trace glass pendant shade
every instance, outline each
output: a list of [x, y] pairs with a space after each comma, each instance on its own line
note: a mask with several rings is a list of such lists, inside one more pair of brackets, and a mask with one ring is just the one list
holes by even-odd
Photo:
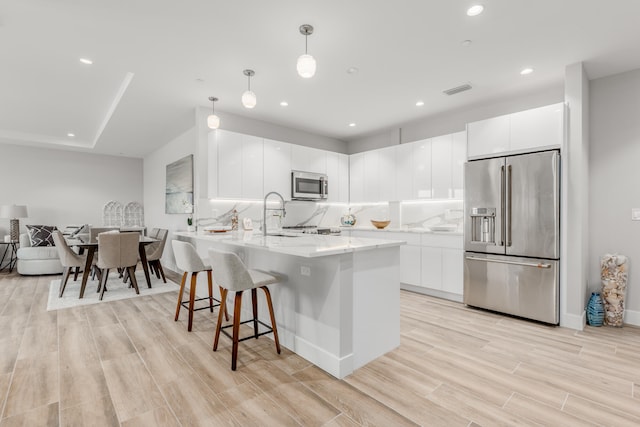
[[257, 100], [255, 93], [253, 91], [247, 90], [242, 95], [242, 103], [245, 108], [250, 109], [254, 108], [256, 106]]
[[310, 78], [314, 76], [316, 71], [316, 60], [311, 55], [307, 54], [303, 54], [298, 58], [297, 63], [297, 71], [300, 76], [304, 78]]
[[210, 129], [218, 129], [220, 124], [220, 119], [217, 115], [213, 114], [212, 114], [208, 116], [207, 120], [207, 124]]

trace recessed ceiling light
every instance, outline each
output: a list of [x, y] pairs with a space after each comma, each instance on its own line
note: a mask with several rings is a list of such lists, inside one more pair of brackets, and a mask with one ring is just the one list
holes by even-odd
[[470, 16], [476, 16], [482, 13], [484, 9], [483, 5], [474, 5], [467, 10], [467, 15]]
[[280, 104], [280, 106], [285, 107], [289, 105], [287, 101], [281, 101]]
[[66, 134], [68, 135], [66, 136], [71, 137], [75, 137], [75, 134], [70, 132]]
[[415, 105], [419, 107], [424, 106], [425, 102], [424, 104], [424, 101], [420, 100], [421, 101], [417, 101]]
[[531, 74], [534, 70], [531, 68], [525, 68], [519, 73], [522, 75], [526, 75]]
[[356, 123], [349, 123], [349, 125], [347, 126], [351, 127], [355, 127], [356, 125]]
[[467, 39], [467, 40], [462, 41], [461, 44], [462, 46], [467, 47], [471, 45], [472, 43], [472, 41]]
[[84, 64], [88, 65], [92, 65], [93, 63], [93, 61], [87, 58], [80, 58], [79, 61]]
[[359, 72], [359, 69], [356, 67], [350, 67], [347, 69], [347, 73], [350, 74], [355, 74]]

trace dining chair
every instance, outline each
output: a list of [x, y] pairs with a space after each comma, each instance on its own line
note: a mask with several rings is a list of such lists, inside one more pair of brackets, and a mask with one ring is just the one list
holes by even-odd
[[145, 246], [146, 255], [149, 266], [156, 275], [159, 280], [162, 277], [163, 282], [166, 283], [166, 278], [160, 261], [163, 254], [168, 234], [168, 229], [156, 229], [158, 230], [153, 237], [160, 241]]
[[126, 232], [124, 233], [101, 233], [98, 237], [98, 256], [97, 267], [102, 271], [100, 283], [98, 289], [100, 293], [99, 299], [102, 300], [106, 289], [109, 271], [114, 268], [127, 270], [131, 279], [131, 283], [138, 295], [139, 291], [134, 268], [138, 261], [138, 251], [140, 234], [136, 232]]
[[[266, 334], [273, 333], [277, 354], [281, 352], [270, 291], [266, 286], [279, 282], [279, 278], [271, 274], [258, 270], [248, 269], [237, 254], [210, 248], [209, 253], [216, 282], [221, 288], [221, 305], [216, 328], [213, 346], [213, 351], [217, 351], [220, 331], [232, 339], [232, 354], [231, 369], [235, 371], [237, 365], [238, 345], [240, 341], [258, 337]], [[258, 287], [264, 291], [271, 322], [271, 327], [258, 319], [257, 291]], [[232, 325], [222, 326], [222, 311], [226, 309], [226, 299], [229, 290], [235, 292], [233, 321]], [[241, 313], [242, 295], [245, 290], [251, 290], [253, 314], [252, 319], [241, 321]], [[253, 335], [242, 338], [239, 337], [240, 324], [252, 323], [254, 331]], [[258, 332], [258, 323], [266, 328], [264, 332]], [[228, 334], [224, 329], [232, 327], [232, 335]]]
[[[172, 245], [177, 268], [184, 272], [181, 281], [176, 310], [175, 321], [179, 319], [180, 308], [188, 302], [188, 306], [184, 306], [189, 310], [188, 325], [188, 331], [192, 331], [193, 316], [193, 312], [208, 308], [213, 312], [213, 308], [221, 305], [220, 301], [213, 297], [212, 288], [212, 271], [211, 266], [205, 264], [198, 254], [194, 246], [190, 243], [177, 240], [173, 240]], [[195, 299], [196, 293], [197, 278], [198, 272], [207, 271], [208, 289], [208, 297]], [[189, 300], [184, 302], [182, 299], [187, 277], [190, 272], [191, 276]], [[199, 308], [194, 308], [195, 301], [209, 299], [209, 305]], [[225, 308], [224, 312], [227, 320], [230, 319]], [[212, 303], [215, 300], [217, 304]], [[220, 291], [222, 294], [222, 287]]]
[[68, 281], [70, 274], [73, 269], [77, 269], [74, 276], [74, 281], [77, 280], [77, 271], [86, 264], [86, 255], [80, 255], [73, 251], [66, 241], [63, 235], [59, 230], [52, 231], [52, 237], [60, 259], [60, 261], [64, 269], [59, 289], [59, 297], [62, 297]]

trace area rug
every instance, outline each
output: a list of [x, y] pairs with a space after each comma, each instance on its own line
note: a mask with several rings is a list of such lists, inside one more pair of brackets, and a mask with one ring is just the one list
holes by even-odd
[[141, 296], [150, 295], [180, 290], [177, 284], [169, 280], [165, 283], [160, 279], [151, 274], [151, 282], [152, 288], [148, 288], [144, 274], [141, 268], [136, 271], [136, 277], [140, 293], [139, 295], [118, 277], [117, 271], [110, 272], [107, 284], [107, 290], [104, 294], [103, 300], [99, 301], [99, 293], [96, 291], [98, 287], [98, 280], [88, 280], [83, 298], [79, 299], [80, 288], [81, 284], [81, 276], [80, 274], [77, 281], [73, 281], [73, 275], [69, 279], [62, 298], [58, 297], [61, 279], [52, 280], [50, 284], [47, 311], [56, 310], [78, 306], [125, 299]]

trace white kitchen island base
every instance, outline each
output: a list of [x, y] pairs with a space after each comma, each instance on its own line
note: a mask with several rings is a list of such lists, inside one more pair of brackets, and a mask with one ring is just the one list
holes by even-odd
[[[282, 276], [282, 282], [269, 287], [272, 293], [275, 315], [281, 344], [336, 377], [343, 378], [374, 359], [398, 347], [400, 342], [399, 259], [399, 243], [372, 239], [326, 236], [247, 238], [198, 235], [191, 233], [177, 233], [179, 239], [193, 242], [202, 257], [208, 258], [208, 248], [213, 247], [238, 253], [248, 267], [271, 272]], [[310, 247], [315, 241], [339, 247], [339, 251], [320, 250], [314, 252]], [[259, 297], [259, 318], [269, 324], [266, 303]], [[252, 317], [249, 311], [243, 311], [243, 319]], [[303, 255], [297, 255], [301, 247], [308, 249]], [[242, 357], [242, 346], [239, 355], [240, 361]]]

